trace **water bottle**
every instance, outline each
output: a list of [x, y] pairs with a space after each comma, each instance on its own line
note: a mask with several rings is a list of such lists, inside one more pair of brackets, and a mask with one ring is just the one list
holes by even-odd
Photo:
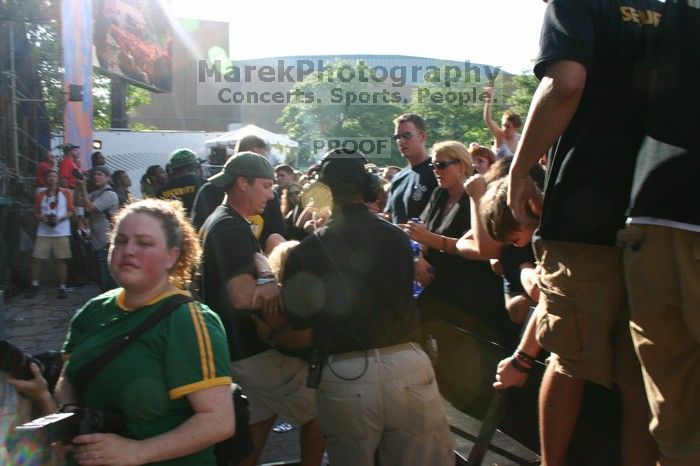
[[[418, 262], [421, 249], [419, 243], [413, 240], [410, 240], [412, 252], [413, 252], [414, 262]], [[412, 288], [413, 292], [413, 298], [417, 298], [421, 295], [424, 290], [424, 288], [419, 281], [415, 280], [414, 279]]]

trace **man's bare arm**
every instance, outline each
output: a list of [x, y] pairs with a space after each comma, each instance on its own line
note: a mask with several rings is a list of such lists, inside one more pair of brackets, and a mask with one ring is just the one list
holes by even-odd
[[529, 172], [543, 154], [553, 145], [568, 126], [578, 106], [587, 79], [587, 71], [581, 63], [569, 60], [560, 60], [549, 65], [534, 95], [522, 137], [510, 169], [509, 181], [508, 203], [517, 221], [522, 221], [527, 218], [526, 205], [534, 198], [534, 186], [528, 179]]

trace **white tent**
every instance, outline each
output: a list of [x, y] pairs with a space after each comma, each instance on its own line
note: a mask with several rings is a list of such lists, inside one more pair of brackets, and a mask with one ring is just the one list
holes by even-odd
[[274, 133], [257, 126], [251, 124], [230, 132], [225, 133], [215, 138], [205, 141], [205, 147], [223, 147], [235, 145], [237, 141], [246, 136], [253, 135], [257, 136], [264, 140], [271, 146], [281, 146], [285, 148], [298, 148], [299, 144], [285, 135]]

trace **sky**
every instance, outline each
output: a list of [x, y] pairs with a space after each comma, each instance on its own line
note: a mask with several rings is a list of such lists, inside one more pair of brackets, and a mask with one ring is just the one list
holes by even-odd
[[532, 69], [532, 60], [537, 56], [539, 36], [545, 5], [541, 0], [464, 0], [452, 2], [401, 2], [381, 0], [355, 0], [343, 2], [332, 0], [287, 1], [171, 0], [175, 17], [227, 21], [232, 23], [231, 32], [230, 59], [243, 59], [297, 55], [387, 54], [408, 55], [485, 64], [499, 66], [510, 73], [519, 73]]

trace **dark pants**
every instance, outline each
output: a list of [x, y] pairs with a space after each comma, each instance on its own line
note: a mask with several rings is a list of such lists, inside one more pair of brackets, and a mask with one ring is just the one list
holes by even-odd
[[118, 287], [112, 276], [109, 267], [108, 260], [109, 246], [96, 251], [94, 251], [94, 256], [98, 273], [100, 289], [104, 292]]

